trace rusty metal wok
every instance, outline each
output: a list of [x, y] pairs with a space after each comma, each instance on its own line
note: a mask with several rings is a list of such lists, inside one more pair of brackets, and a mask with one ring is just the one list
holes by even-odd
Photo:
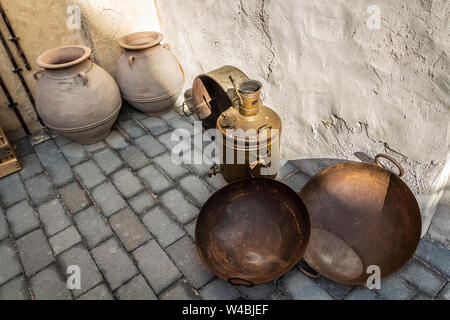
[[274, 280], [281, 276], [292, 268], [304, 254], [310, 234], [310, 222], [308, 213], [301, 199], [291, 188], [280, 182], [265, 178], [252, 178], [237, 181], [226, 186], [217, 192], [206, 202], [201, 211], [196, 226], [195, 235], [197, 248], [201, 259], [210, 270], [218, 276], [236, 285], [252, 286]]
[[[399, 163], [389, 156], [380, 154], [375, 158], [376, 164], [352, 162], [341, 163], [327, 168], [312, 178], [301, 191], [300, 195], [308, 210], [311, 220], [311, 237], [304, 258], [308, 265], [320, 274], [336, 282], [351, 285], [365, 285], [368, 278], [373, 273], [373, 265], [380, 268], [381, 277], [385, 277], [397, 271], [409, 260], [416, 250], [421, 234], [421, 217], [419, 207], [413, 194], [406, 184], [399, 178], [405, 173]], [[385, 158], [393, 162], [399, 169], [398, 175], [381, 167], [380, 158]]]

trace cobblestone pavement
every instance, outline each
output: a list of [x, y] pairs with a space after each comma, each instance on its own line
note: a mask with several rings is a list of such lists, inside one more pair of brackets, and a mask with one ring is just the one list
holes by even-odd
[[[211, 194], [225, 184], [220, 175], [210, 178], [206, 177], [210, 165], [174, 165], [170, 159], [170, 151], [173, 145], [170, 140], [171, 131], [177, 128], [188, 128], [194, 136], [193, 120], [179, 115], [173, 111], [158, 118], [150, 118], [125, 106], [113, 131], [105, 140], [94, 145], [82, 146], [61, 136], [34, 137], [20, 141], [17, 145], [17, 152], [23, 163], [23, 170], [0, 180], [0, 299], [240, 299], [450, 299], [450, 251], [441, 244], [428, 238], [422, 240], [414, 258], [400, 272], [382, 281], [382, 289], [371, 291], [365, 288], [339, 285], [325, 279], [311, 280], [295, 268], [277, 281], [252, 288], [236, 287], [212, 275], [200, 261], [194, 245], [194, 233], [196, 218], [202, 205]], [[292, 163], [287, 161], [282, 168], [278, 178], [298, 191], [309, 178]], [[81, 290], [68, 290], [66, 284], [67, 268], [70, 264], [81, 267]]]

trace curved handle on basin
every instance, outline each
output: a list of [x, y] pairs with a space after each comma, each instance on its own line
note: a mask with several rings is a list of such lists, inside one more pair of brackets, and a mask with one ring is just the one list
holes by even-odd
[[399, 173], [397, 175], [398, 177], [402, 177], [404, 175], [405, 171], [403, 167], [399, 164], [399, 162], [392, 157], [388, 155], [384, 154], [379, 154], [375, 157], [375, 161], [378, 166], [382, 168], [384, 168], [382, 164], [380, 162], [380, 158], [384, 158], [390, 161], [399, 169]]
[[251, 281], [236, 277], [232, 277], [234, 278], [229, 278], [227, 279], [229, 283], [231, 283], [233, 285], [242, 285], [248, 287], [252, 287], [255, 285]]
[[43, 75], [44, 70], [40, 70], [36, 71], [33, 75], [33, 78], [37, 81], [41, 79]]
[[86, 84], [89, 80], [85, 72], [80, 72], [79, 75], [83, 80], [85, 82], [82, 84], [86, 85]]
[[164, 43], [163, 46], [165, 48], [169, 51], [172, 52], [172, 53], [176, 60], [182, 73], [183, 77], [183, 83], [185, 84], [186, 82], [186, 78], [184, 70], [179, 60], [176, 56], [171, 50], [171, 46], [167, 43]]
[[305, 260], [303, 259], [301, 259], [296, 265], [299, 270], [303, 273], [309, 277], [313, 279], [317, 279], [320, 278], [320, 274], [307, 264]]
[[132, 67], [134, 63], [135, 59], [135, 56], [130, 55], [128, 59], [128, 60], [130, 67]]

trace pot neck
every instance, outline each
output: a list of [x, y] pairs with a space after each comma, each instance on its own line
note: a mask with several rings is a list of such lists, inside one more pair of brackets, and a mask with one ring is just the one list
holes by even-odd
[[63, 68], [57, 69], [45, 69], [45, 72], [48, 76], [53, 77], [66, 77], [75, 76], [79, 74], [81, 72], [87, 72], [92, 68], [93, 64], [93, 62], [89, 59], [87, 59], [83, 61], [74, 65]]

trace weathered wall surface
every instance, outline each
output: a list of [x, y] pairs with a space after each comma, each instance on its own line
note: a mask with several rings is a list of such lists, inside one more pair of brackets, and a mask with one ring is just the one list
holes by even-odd
[[[114, 73], [121, 50], [117, 43], [117, 39], [129, 32], [148, 30], [159, 30], [159, 24], [153, 0], [135, 0], [131, 1], [109, 0], [2, 0], [2, 4], [17, 35], [21, 38], [20, 43], [33, 68], [30, 72], [24, 69], [23, 74], [28, 85], [34, 94], [36, 84], [32, 75], [39, 68], [35, 63], [36, 58], [45, 51], [56, 47], [74, 44], [81, 44], [89, 46], [93, 51], [94, 61], [110, 72]], [[1, 45], [0, 48], [0, 70], [1, 74], [31, 130], [35, 131], [40, 129], [35, 113], [16, 75], [11, 72], [12, 67]], [[7, 107], [6, 97], [0, 91], [0, 124], [10, 139], [15, 140], [24, 136], [24, 132], [20, 128], [20, 124], [16, 118], [13, 111]], [[68, 29], [67, 22], [75, 12], [67, 9], [72, 5], [77, 5], [80, 10], [81, 29]], [[23, 64], [11, 42], [10, 47], [19, 65], [23, 67]], [[5, 37], [10, 38], [5, 26], [0, 20], [0, 29]]]
[[[161, 20], [161, 29], [184, 65], [188, 80], [192, 80], [198, 74], [228, 64], [237, 66], [250, 76], [263, 82], [264, 102], [279, 112], [283, 123], [283, 154], [290, 159], [299, 159], [298, 163], [310, 174], [316, 173], [325, 158], [335, 158], [356, 160], [370, 158], [381, 152], [390, 154], [401, 161], [407, 173], [404, 179], [411, 187], [418, 198], [424, 218], [424, 230], [427, 228], [449, 174], [449, 164], [450, 77], [449, 73], [450, 31], [450, 2], [426, 0], [376, 1], [381, 10], [381, 29], [369, 29], [366, 24], [371, 14], [366, 11], [373, 1], [282, 0], [229, 0], [225, 1], [203, 0], [155, 0]], [[304, 161], [312, 158], [318, 161]]]

